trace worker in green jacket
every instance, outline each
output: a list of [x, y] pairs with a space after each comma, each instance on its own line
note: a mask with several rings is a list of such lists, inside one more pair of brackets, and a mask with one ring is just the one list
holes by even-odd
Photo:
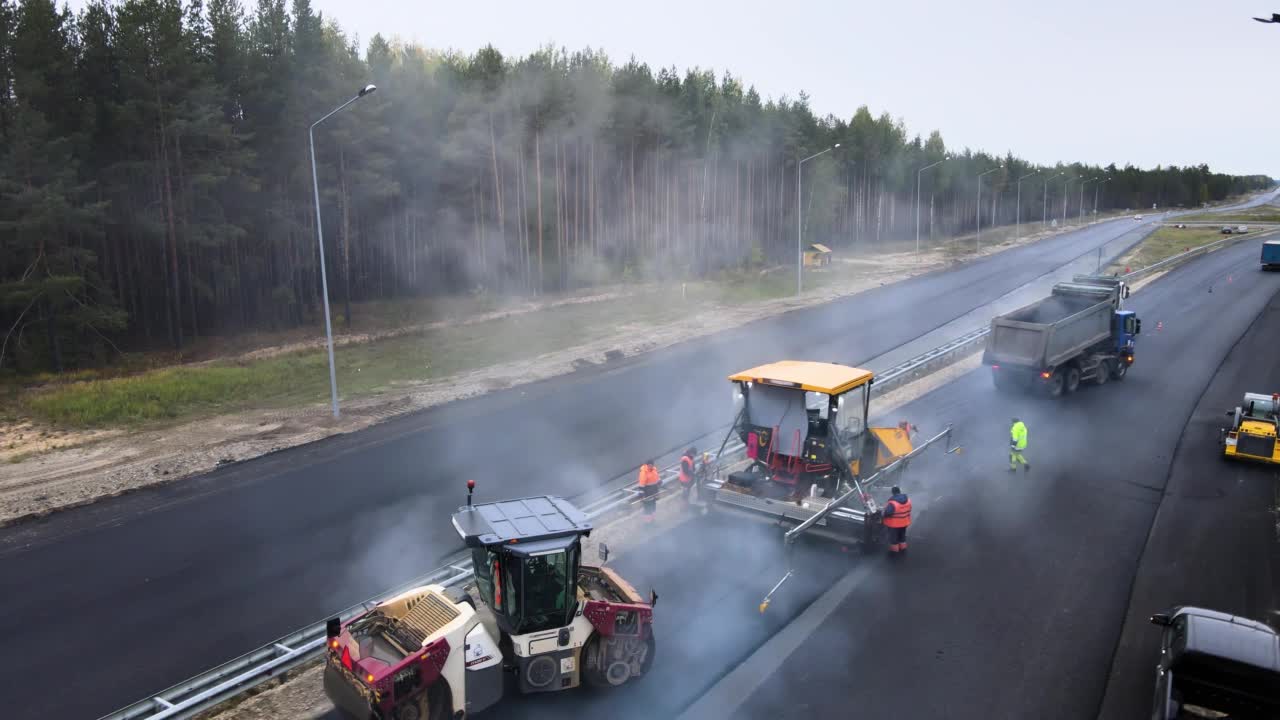
[[1027, 446], [1027, 427], [1018, 417], [1012, 418], [1010, 452], [1010, 472], [1016, 472], [1018, 465], [1022, 465], [1024, 471], [1029, 471], [1030, 467], [1023, 454]]

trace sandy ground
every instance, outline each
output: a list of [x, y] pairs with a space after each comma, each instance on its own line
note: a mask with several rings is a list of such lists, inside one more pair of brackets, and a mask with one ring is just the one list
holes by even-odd
[[[272, 451], [313, 442], [335, 434], [357, 431], [390, 418], [445, 403], [572, 372], [586, 364], [602, 364], [609, 358], [627, 357], [660, 349], [797, 308], [820, 304], [958, 263], [940, 247], [917, 256], [908, 251], [865, 258], [841, 258], [840, 280], [801, 296], [734, 305], [710, 305], [679, 320], [656, 327], [618, 326], [612, 335], [596, 341], [515, 362], [499, 364], [424, 383], [400, 386], [390, 393], [343, 401], [343, 418], [334, 422], [325, 403], [282, 410], [248, 411], [192, 421], [161, 429], [91, 431], [61, 431], [25, 422], [0, 428], [0, 526], [139, 489], [204, 473], [222, 464], [247, 460]], [[534, 312], [561, 304], [594, 302], [618, 297], [619, 293], [603, 293], [527, 304], [489, 314], [486, 319], [524, 312]], [[984, 256], [1044, 238], [1057, 230], [982, 248]], [[307, 347], [301, 345], [252, 351], [248, 359]]]
[[[202, 720], [274, 720], [278, 718], [314, 719], [323, 717], [334, 708], [321, 691], [323, 664], [318, 660], [301, 667], [279, 680], [258, 686], [250, 694], [228, 702], [198, 716]], [[611, 559], [621, 557], [631, 548], [643, 545], [645, 540], [655, 534], [666, 532], [696, 517], [693, 510], [686, 507], [676, 493], [665, 495], [660, 499], [656, 522], [646, 526], [638, 514], [627, 515], [598, 527], [591, 536], [583, 541], [583, 558], [596, 558], [599, 543], [608, 543]], [[980, 366], [981, 354], [976, 350], [973, 354], [920, 379], [876, 398], [873, 406], [877, 418], [888, 423], [896, 409]], [[925, 427], [921, 433], [935, 431], [941, 428]]]

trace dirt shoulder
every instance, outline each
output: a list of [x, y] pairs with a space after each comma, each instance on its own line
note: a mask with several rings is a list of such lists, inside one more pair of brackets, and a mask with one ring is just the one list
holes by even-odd
[[[712, 287], [684, 287], [680, 294], [701, 294], [695, 309], [685, 305], [669, 313], [652, 313], [617, 322], [609, 303], [629, 302], [617, 293], [604, 293], [500, 311], [522, 314], [522, 323], [533, 322], [541, 313], [563, 312], [563, 304], [602, 309], [605, 317], [595, 332], [574, 334], [586, 339], [525, 357], [513, 356], [486, 365], [418, 381], [381, 379], [353, 398], [344, 391], [342, 419], [334, 421], [325, 402], [240, 410], [163, 425], [85, 430], [58, 428], [26, 418], [0, 426], [0, 525], [203, 473], [224, 464], [251, 459], [266, 453], [362, 429], [394, 417], [453, 401], [566, 374], [587, 365], [596, 365], [657, 350], [794, 309], [816, 305], [967, 261], [980, 255], [946, 246], [916, 255], [910, 252], [839, 258], [826, 271], [809, 273], [811, 290], [803, 295], [756, 301], [733, 296], [711, 296]], [[1017, 239], [985, 237], [981, 257], [1042, 239], [1055, 230]], [[466, 322], [477, 330], [495, 318]], [[287, 350], [253, 350], [255, 357]], [[668, 287], [662, 291], [668, 298], [675, 292]]]

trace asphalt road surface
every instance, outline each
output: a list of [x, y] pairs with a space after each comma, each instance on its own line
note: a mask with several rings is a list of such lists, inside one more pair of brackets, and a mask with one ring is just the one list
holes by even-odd
[[[772, 672], [753, 679], [727, 675], [691, 717], [798, 718], [847, 716], [961, 718], [1085, 718], [1097, 716], [1107, 694], [1107, 717], [1141, 717], [1150, 696], [1155, 658], [1145, 615], [1176, 602], [1198, 602], [1259, 617], [1276, 608], [1274, 576], [1261, 575], [1275, 539], [1266, 532], [1269, 471], [1223, 466], [1216, 456], [1217, 421], [1247, 387], [1275, 388], [1280, 275], [1258, 271], [1259, 241], [1249, 241], [1180, 267], [1129, 300], [1144, 321], [1137, 362], [1125, 382], [1086, 388], [1064, 400], [998, 394], [984, 367], [916, 402], [912, 419], [955, 422], [967, 439], [967, 457], [952, 469], [902, 481], [924, 513], [913, 529], [906, 561], [871, 560], [874, 570], [852, 588], [818, 630], [805, 636], [795, 652], [767, 660]], [[1008, 419], [1017, 414], [1028, 423], [1030, 473], [1007, 473]], [[1252, 326], [1260, 338], [1237, 343]]]
[[787, 356], [859, 362], [875, 357], [1133, 230], [1133, 220], [1118, 220], [994, 256], [950, 272], [930, 274], [817, 308], [800, 311], [594, 372], [583, 373], [433, 409], [359, 433], [285, 451], [173, 485], [98, 503], [4, 531], [0, 538], [0, 614], [12, 619], [6, 640], [23, 652], [3, 654], [0, 671], [24, 682], [3, 684], [0, 703], [24, 717], [88, 717], [105, 713], [422, 572], [457, 544], [444, 517], [462, 501], [462, 479], [479, 478], [482, 498], [548, 492], [571, 496], [631, 470], [656, 448], [670, 450], [724, 422], [729, 393], [723, 376], [742, 367]]

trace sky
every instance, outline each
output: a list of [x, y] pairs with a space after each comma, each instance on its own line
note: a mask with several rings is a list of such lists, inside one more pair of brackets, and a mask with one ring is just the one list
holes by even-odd
[[816, 113], [849, 118], [861, 104], [903, 120], [912, 134], [940, 130], [949, 147], [1013, 153], [1035, 162], [1076, 161], [1141, 165], [1206, 163], [1220, 172], [1280, 176], [1280, 97], [1274, 75], [1280, 52], [1280, 26], [1257, 23], [1250, 18], [1280, 12], [1280, 0], [1075, 0], [1065, 3], [988, 0], [913, 2], [909, 0], [783, 2], [750, 0], [646, 0], [622, 4], [591, 0], [490, 0], [486, 2], [378, 0], [312, 0], [314, 7], [366, 44], [375, 32], [437, 48], [471, 52], [490, 43], [507, 55], [523, 55], [544, 45], [602, 48], [618, 63], [633, 55], [651, 66], [701, 67], [734, 74], [769, 98], [806, 92]]

